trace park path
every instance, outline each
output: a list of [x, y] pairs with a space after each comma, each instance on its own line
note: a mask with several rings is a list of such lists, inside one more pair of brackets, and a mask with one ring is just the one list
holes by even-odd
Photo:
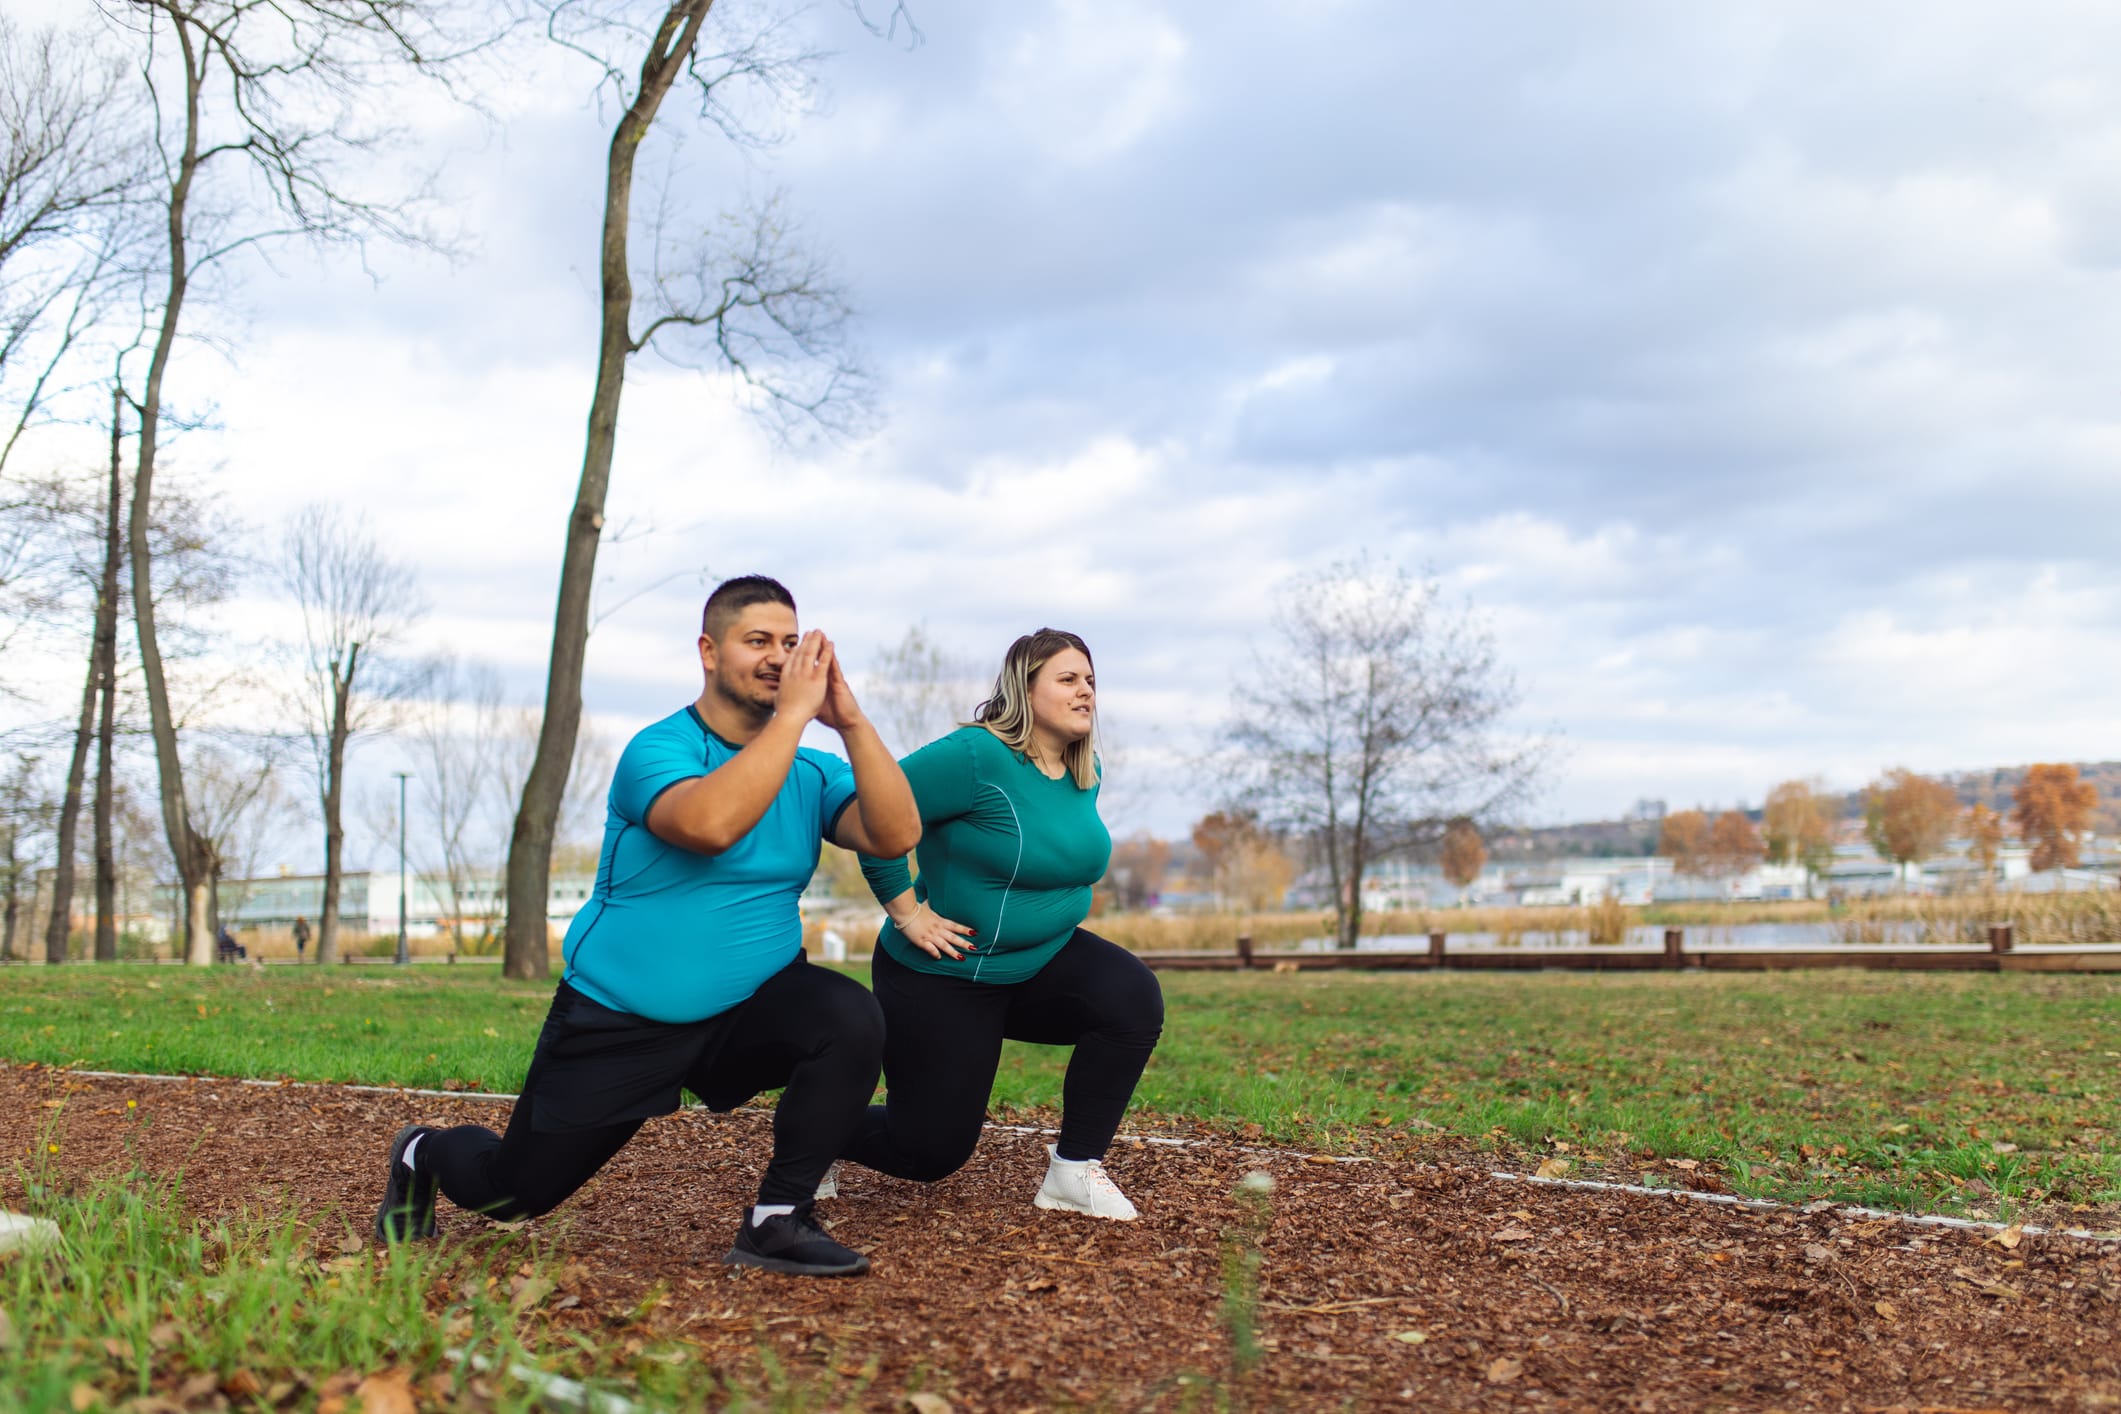
[[[1493, 1180], [1473, 1152], [1438, 1142], [1401, 1161], [1321, 1162], [1207, 1135], [1185, 1146], [1124, 1146], [1109, 1166], [1145, 1214], [1136, 1225], [1100, 1224], [1031, 1208], [1044, 1156], [1037, 1136], [992, 1130], [966, 1171], [929, 1189], [851, 1170], [827, 1210], [839, 1237], [872, 1254], [876, 1271], [862, 1281], [810, 1282], [730, 1271], [719, 1261], [769, 1145], [769, 1114], [690, 1111], [651, 1122], [590, 1188], [534, 1226], [564, 1262], [549, 1318], [618, 1341], [679, 1332], [725, 1369], [756, 1366], [762, 1344], [795, 1373], [873, 1369], [862, 1403], [892, 1409], [913, 1387], [943, 1392], [968, 1409], [1212, 1407], [1196, 1379], [1232, 1382], [1223, 1257], [1232, 1235], [1258, 1231], [1260, 1362], [1237, 1389], [1252, 1407], [1598, 1410], [2121, 1410], [2121, 1248], [2053, 1235], [1988, 1236], [1835, 1212], [1762, 1211]], [[321, 1220], [339, 1211], [365, 1234], [388, 1138], [403, 1122], [502, 1124], [506, 1103], [334, 1087], [96, 1078], [30, 1067], [0, 1067], [0, 1137], [16, 1154], [57, 1142], [59, 1172], [77, 1178], [139, 1165], [184, 1176], [186, 1201], [203, 1211], [283, 1196]], [[1275, 1180], [1258, 1211], [1240, 1202], [1239, 1181], [1258, 1170]], [[444, 1207], [445, 1241], [483, 1225]], [[17, 1173], [3, 1201], [22, 1202]]]

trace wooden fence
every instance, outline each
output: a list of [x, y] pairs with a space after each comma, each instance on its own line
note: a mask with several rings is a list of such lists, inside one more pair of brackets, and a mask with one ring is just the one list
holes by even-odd
[[2121, 943], [2016, 948], [2010, 924], [1990, 926], [1987, 946], [1950, 945], [1896, 946], [1845, 945], [1762, 948], [1724, 947], [1687, 950], [1684, 928], [1666, 928], [1661, 949], [1623, 946], [1449, 948], [1446, 933], [1432, 933], [1424, 950], [1260, 950], [1246, 934], [1238, 936], [1234, 952], [1146, 952], [1138, 955], [1153, 969], [1175, 971], [1404, 971], [1453, 970], [1522, 971], [1557, 970], [1598, 971], [1771, 971], [1847, 968], [1900, 971], [2121, 972]]

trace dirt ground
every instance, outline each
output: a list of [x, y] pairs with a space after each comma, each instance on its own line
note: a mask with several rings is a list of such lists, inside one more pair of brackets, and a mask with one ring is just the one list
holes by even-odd
[[[1494, 1180], [1477, 1152], [1439, 1141], [1394, 1160], [1322, 1162], [1207, 1136], [1183, 1146], [1123, 1144], [1108, 1166], [1144, 1214], [1135, 1225], [1107, 1224], [1032, 1208], [1044, 1156], [1037, 1136], [991, 1130], [966, 1171], [928, 1188], [848, 1169], [840, 1199], [822, 1205], [839, 1238], [873, 1255], [874, 1273], [856, 1281], [809, 1281], [731, 1270], [720, 1261], [771, 1141], [766, 1111], [692, 1112], [652, 1121], [589, 1188], [537, 1225], [565, 1262], [552, 1320], [619, 1342], [679, 1333], [722, 1369], [756, 1368], [762, 1343], [796, 1375], [871, 1369], [860, 1404], [902, 1408], [911, 1389], [943, 1394], [964, 1409], [1251, 1407], [1596, 1410], [2121, 1410], [2121, 1246], [2047, 1235], [1989, 1237], [1834, 1211], [1769, 1211]], [[98, 1079], [36, 1068], [0, 1067], [0, 1136], [15, 1154], [55, 1137], [62, 1173], [81, 1178], [139, 1161], [153, 1171], [185, 1173], [187, 1201], [204, 1210], [286, 1194], [307, 1214], [342, 1210], [365, 1230], [379, 1191], [385, 1144], [403, 1122], [503, 1124], [506, 1104], [320, 1087]], [[1257, 1231], [1259, 1363], [1239, 1376], [1225, 1319], [1225, 1252]], [[1248, 1211], [1237, 1185], [1255, 1170], [1272, 1176], [1273, 1191]], [[485, 1225], [444, 1205], [443, 1241]], [[20, 1204], [19, 1175], [9, 1173], [0, 1201]]]

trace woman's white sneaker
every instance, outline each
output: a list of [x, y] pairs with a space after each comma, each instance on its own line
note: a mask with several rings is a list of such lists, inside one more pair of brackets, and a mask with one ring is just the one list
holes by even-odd
[[1133, 1221], [1139, 1216], [1136, 1208], [1117, 1187], [1098, 1160], [1070, 1162], [1060, 1160], [1054, 1147], [1048, 1145], [1049, 1167], [1035, 1201], [1037, 1208], [1078, 1213], [1116, 1221]]

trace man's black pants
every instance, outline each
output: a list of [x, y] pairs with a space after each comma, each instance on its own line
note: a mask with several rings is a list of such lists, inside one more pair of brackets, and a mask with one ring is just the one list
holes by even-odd
[[882, 1017], [871, 994], [847, 976], [808, 964], [800, 954], [740, 1006], [700, 1023], [663, 1024], [603, 1007], [565, 983], [560, 984], [505, 1135], [480, 1126], [461, 1126], [427, 1136], [416, 1149], [414, 1163], [455, 1205], [505, 1221], [547, 1213], [586, 1183], [651, 1116], [676, 1110], [681, 1086], [717, 1110], [731, 1109], [765, 1090], [786, 1086], [775, 1113], [773, 1157], [757, 1191], [760, 1204], [794, 1204], [810, 1200], [826, 1169], [852, 1141], [877, 1082], [883, 1045]]

